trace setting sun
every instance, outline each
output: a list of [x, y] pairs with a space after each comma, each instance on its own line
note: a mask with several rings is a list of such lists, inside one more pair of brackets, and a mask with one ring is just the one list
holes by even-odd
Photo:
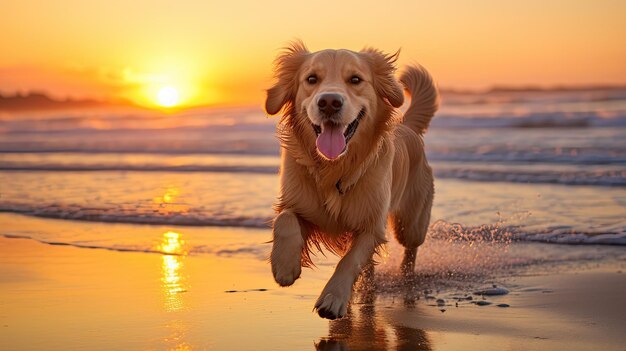
[[179, 104], [180, 97], [177, 89], [173, 87], [169, 86], [165, 86], [158, 91], [157, 98], [157, 102], [159, 106], [166, 107], [173, 107]]

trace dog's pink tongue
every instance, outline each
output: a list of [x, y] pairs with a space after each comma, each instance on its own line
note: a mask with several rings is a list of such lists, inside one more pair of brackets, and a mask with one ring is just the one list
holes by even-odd
[[322, 129], [322, 131], [317, 138], [316, 145], [318, 149], [323, 155], [329, 159], [334, 159], [338, 157], [344, 150], [346, 146], [346, 142], [343, 134], [341, 126], [329, 123], [326, 123]]

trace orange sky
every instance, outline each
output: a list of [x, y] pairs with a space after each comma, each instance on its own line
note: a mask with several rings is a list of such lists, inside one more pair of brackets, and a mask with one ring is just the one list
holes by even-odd
[[0, 6], [0, 92], [43, 90], [59, 97], [127, 98], [144, 105], [155, 104], [156, 94], [162, 86], [173, 86], [178, 90], [182, 104], [259, 104], [272, 80], [271, 63], [279, 48], [294, 38], [302, 38], [312, 50], [343, 47], [357, 50], [368, 45], [392, 52], [402, 47], [400, 65], [416, 60], [429, 68], [442, 87], [481, 88], [493, 85], [539, 85], [626, 84], [626, 1], [617, 0], [579, 1], [560, 0], [502, 1], [369, 1], [273, 1], [180, 1], [60, 0], [56, 1], [2, 0]]

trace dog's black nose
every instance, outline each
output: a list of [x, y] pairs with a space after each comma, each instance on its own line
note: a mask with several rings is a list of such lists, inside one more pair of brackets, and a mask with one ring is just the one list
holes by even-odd
[[343, 98], [340, 94], [334, 93], [325, 93], [320, 95], [318, 99], [317, 104], [321, 112], [327, 115], [331, 115], [336, 112], [342, 109], [343, 103]]

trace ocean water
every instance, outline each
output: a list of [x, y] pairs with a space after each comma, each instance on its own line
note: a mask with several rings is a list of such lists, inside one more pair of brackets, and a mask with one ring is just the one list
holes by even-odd
[[[217, 251], [251, 253], [261, 258], [267, 252], [268, 224], [273, 215], [272, 205], [278, 189], [279, 145], [273, 133], [278, 119], [265, 116], [260, 107], [241, 108], [204, 108], [169, 114], [135, 109], [121, 109], [42, 112], [0, 112], [0, 213], [0, 235], [29, 238], [49, 243], [126, 250], [159, 251], [159, 237], [141, 234], [145, 228], [194, 232], [184, 252], [198, 254]], [[626, 90], [611, 89], [583, 91], [496, 91], [488, 93], [444, 93], [442, 106], [425, 137], [427, 154], [436, 177], [436, 192], [429, 241], [465, 246], [475, 242], [494, 242], [515, 248], [530, 242], [569, 244], [572, 252], [593, 253], [597, 245], [626, 246]], [[241, 238], [238, 245], [215, 249], [213, 233], [224, 226], [256, 238], [251, 243]], [[438, 249], [445, 255], [445, 244]]]

